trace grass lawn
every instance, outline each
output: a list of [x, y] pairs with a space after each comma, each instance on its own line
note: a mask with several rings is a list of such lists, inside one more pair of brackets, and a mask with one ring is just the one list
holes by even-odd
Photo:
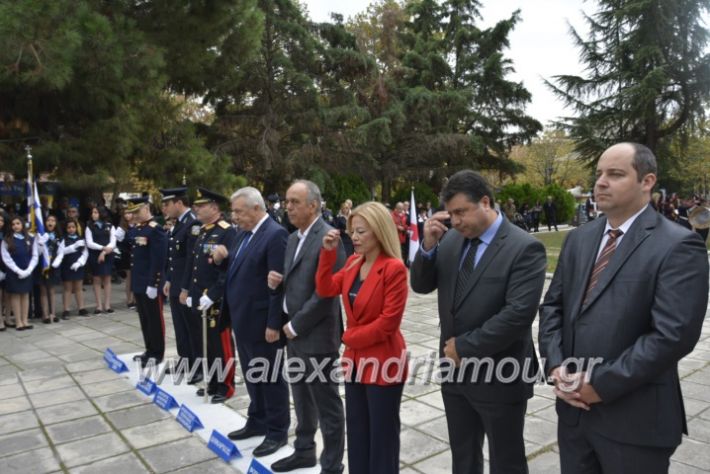
[[563, 242], [569, 230], [565, 231], [542, 233], [534, 233], [532, 235], [542, 242], [546, 249], [547, 255], [547, 271], [553, 273], [556, 267]]

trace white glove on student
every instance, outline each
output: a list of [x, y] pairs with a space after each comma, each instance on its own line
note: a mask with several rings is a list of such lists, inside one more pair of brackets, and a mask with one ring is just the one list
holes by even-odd
[[157, 288], [155, 287], [147, 287], [146, 291], [146, 295], [151, 299], [155, 299], [157, 296]]

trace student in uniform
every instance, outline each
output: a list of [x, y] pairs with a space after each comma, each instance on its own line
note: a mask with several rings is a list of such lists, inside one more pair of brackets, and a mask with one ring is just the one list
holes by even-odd
[[[0, 332], [5, 331], [6, 327], [5, 321], [9, 316], [10, 311], [9, 306], [9, 298], [5, 290], [6, 269], [2, 260], [0, 257]], [[6, 220], [9, 224], [9, 219], [4, 211], [0, 209], [0, 243], [4, 238], [5, 226]], [[14, 327], [14, 324], [7, 323], [7, 327]]]
[[36, 240], [27, 233], [22, 218], [15, 216], [10, 220], [10, 228], [3, 240], [0, 252], [6, 269], [6, 290], [10, 295], [10, 304], [16, 319], [16, 331], [34, 328], [28, 323], [29, 311], [29, 298], [33, 288], [32, 273], [38, 261], [38, 248]]
[[63, 285], [63, 312], [60, 319], [67, 320], [70, 314], [69, 307], [72, 292], [74, 293], [77, 306], [79, 310], [79, 315], [84, 316], [88, 315], [88, 311], [84, 307], [84, 302], [82, 285], [84, 277], [84, 268], [88, 259], [89, 254], [84, 240], [78, 234], [79, 225], [75, 219], [71, 218], [65, 222], [65, 235], [60, 241], [57, 251], [57, 255], [52, 263], [52, 267], [59, 270], [60, 277]]
[[[55, 314], [54, 287], [61, 284], [61, 280], [59, 270], [50, 267], [45, 271], [41, 271], [39, 276], [40, 296], [43, 323], [46, 324], [59, 321]], [[38, 242], [40, 252], [44, 257], [47, 265], [51, 265], [52, 261], [57, 257], [58, 249], [61, 238], [61, 233], [57, 226], [57, 218], [51, 215], [46, 218], [45, 229], [46, 231], [44, 235], [38, 237]]]
[[[111, 307], [111, 275], [113, 267], [114, 257], [113, 251], [116, 247], [115, 229], [111, 223], [106, 209], [93, 206], [90, 211], [90, 221], [86, 227], [85, 234], [86, 244], [89, 250], [89, 264], [93, 279], [93, 286], [96, 302], [96, 308], [93, 314], [112, 313], [115, 311]], [[103, 286], [103, 296], [101, 291]]]

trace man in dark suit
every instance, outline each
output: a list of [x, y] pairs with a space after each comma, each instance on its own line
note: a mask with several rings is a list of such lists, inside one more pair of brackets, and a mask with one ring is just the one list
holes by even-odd
[[[281, 329], [284, 324], [281, 293], [268, 287], [268, 275], [271, 270], [283, 274], [284, 256], [288, 235], [285, 229], [267, 215], [263, 197], [258, 190], [252, 187], [238, 189], [231, 197], [232, 214], [240, 229], [240, 235], [235, 246], [231, 250], [221, 246], [214, 252], [215, 263], [226, 265], [227, 273], [223, 311], [231, 316], [240, 364], [250, 398], [246, 427], [228, 434], [231, 439], [240, 440], [265, 434], [265, 439], [252, 453], [257, 457], [272, 454], [286, 444], [289, 424], [289, 399], [288, 386], [283, 378], [279, 361], [283, 359], [284, 337], [281, 337]], [[250, 362], [257, 357], [259, 362], [268, 364], [268, 370], [260, 371], [250, 371]]]
[[[161, 189], [163, 214], [175, 220], [175, 224], [169, 232], [168, 243], [168, 259], [165, 282], [163, 289], [164, 296], [169, 299], [175, 336], [177, 351], [180, 358], [179, 369], [190, 373], [200, 354], [193, 349], [200, 346], [200, 319], [191, 318], [190, 309], [179, 301], [182, 285], [185, 275], [189, 270], [187, 266], [188, 255], [192, 250], [201, 226], [199, 222], [191, 211], [189, 199], [186, 194], [188, 187], [177, 187], [179, 188]], [[197, 371], [193, 377], [188, 380], [189, 384], [194, 384], [202, 380], [203, 376], [202, 371]]]
[[652, 189], [656, 182], [656, 159], [648, 148], [640, 144], [622, 143], [611, 147], [599, 158], [594, 196], [604, 216], [572, 231], [565, 241], [553, 279], [540, 309], [540, 351], [545, 360], [545, 368], [556, 388], [560, 455], [562, 473], [664, 473], [668, 471], [670, 458], [687, 429], [677, 367], [678, 361], [692, 350], [699, 338], [708, 301], [708, 258], [704, 244], [697, 235], [664, 218], [649, 205]]
[[[340, 342], [342, 335], [342, 322], [338, 298], [320, 298], [315, 291], [315, 279], [323, 237], [332, 227], [326, 224], [320, 214], [321, 204], [321, 194], [317, 185], [309, 181], [302, 180], [292, 183], [286, 194], [286, 204], [291, 223], [298, 227], [298, 231], [291, 234], [287, 244], [283, 275], [275, 271], [269, 273], [269, 286], [273, 288], [281, 287], [284, 296], [283, 307], [284, 314], [288, 321], [283, 328], [287, 341], [289, 359], [300, 359], [304, 371], [295, 375], [291, 385], [298, 424], [296, 428], [295, 453], [271, 465], [273, 472], [283, 472], [316, 465], [316, 457], [314, 436], [320, 422], [324, 446], [320, 459], [322, 473], [341, 473], [343, 469], [342, 461], [344, 450], [344, 412], [337, 382], [328, 379], [320, 380], [321, 375], [328, 376], [338, 362]], [[335, 272], [341, 268], [345, 260], [344, 248], [340, 244]], [[323, 365], [327, 370], [321, 371]]]
[[[438, 305], [441, 328], [441, 352], [446, 358], [442, 363], [442, 392], [453, 459], [452, 465], [454, 474], [483, 473], [483, 435], [489, 439], [490, 473], [527, 473], [523, 430], [527, 401], [533, 394], [533, 385], [537, 364], [531, 333], [544, 283], [546, 263], [544, 247], [540, 242], [506, 220], [495, 210], [492, 190], [483, 177], [472, 171], [465, 170], [452, 175], [441, 194], [446, 210], [435, 213], [425, 224], [422, 246], [411, 267], [411, 282], [414, 292], [427, 293], [438, 289]], [[451, 219], [452, 229], [447, 231], [445, 221]], [[457, 368], [448, 371], [451, 363]]]
[[543, 211], [544, 211], [548, 227], [548, 231], [550, 231], [553, 226], [557, 232], [558, 231], [557, 220], [557, 209], [552, 196], [548, 196], [546, 201], [543, 205]]

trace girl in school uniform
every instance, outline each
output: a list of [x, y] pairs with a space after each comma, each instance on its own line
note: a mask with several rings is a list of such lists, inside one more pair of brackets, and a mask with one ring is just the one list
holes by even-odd
[[[59, 270], [50, 266], [46, 271], [40, 273], [40, 297], [43, 319], [43, 323], [47, 324], [60, 321], [56, 316], [54, 296], [54, 287], [61, 284], [61, 280]], [[45, 234], [38, 238], [41, 253], [50, 265], [56, 259], [61, 238], [61, 233], [57, 225], [57, 218], [53, 215], [47, 217], [45, 224]]]
[[10, 295], [10, 305], [16, 320], [16, 330], [34, 329], [28, 322], [29, 312], [29, 298], [33, 288], [32, 272], [37, 264], [39, 254], [37, 240], [28, 234], [25, 228], [23, 220], [16, 215], [10, 221], [10, 228], [3, 239], [0, 251], [6, 270], [6, 290]]
[[[9, 308], [9, 298], [5, 290], [6, 269], [1, 258], [0, 259], [0, 332], [5, 331], [6, 327], [5, 321], [9, 316], [10, 309]], [[0, 210], [0, 242], [2, 242], [4, 238], [5, 223], [10, 221], [4, 211]], [[8, 324], [8, 327], [12, 327], [15, 325]]]
[[133, 214], [124, 211], [123, 215], [117, 228], [115, 233], [120, 257], [116, 264], [117, 270], [121, 273], [125, 273], [125, 289], [127, 308], [135, 308], [135, 297], [131, 290], [131, 263], [134, 227], [133, 221]]
[[93, 287], [97, 305], [94, 314], [109, 313], [115, 312], [111, 307], [111, 274], [113, 269], [114, 259], [113, 251], [116, 247], [115, 227], [111, 223], [104, 208], [93, 207], [90, 212], [90, 221], [86, 227], [85, 234], [86, 244], [89, 250], [89, 266], [91, 270], [93, 279]]
[[63, 311], [61, 318], [65, 320], [69, 318], [70, 313], [69, 309], [69, 305], [72, 293], [74, 293], [76, 304], [79, 309], [79, 315], [84, 316], [88, 315], [88, 311], [84, 307], [84, 302], [82, 286], [84, 275], [84, 270], [89, 254], [84, 240], [78, 234], [79, 225], [75, 219], [68, 219], [65, 224], [65, 235], [59, 242], [56, 258], [52, 261], [52, 266], [56, 271], [58, 268], [63, 287]]

